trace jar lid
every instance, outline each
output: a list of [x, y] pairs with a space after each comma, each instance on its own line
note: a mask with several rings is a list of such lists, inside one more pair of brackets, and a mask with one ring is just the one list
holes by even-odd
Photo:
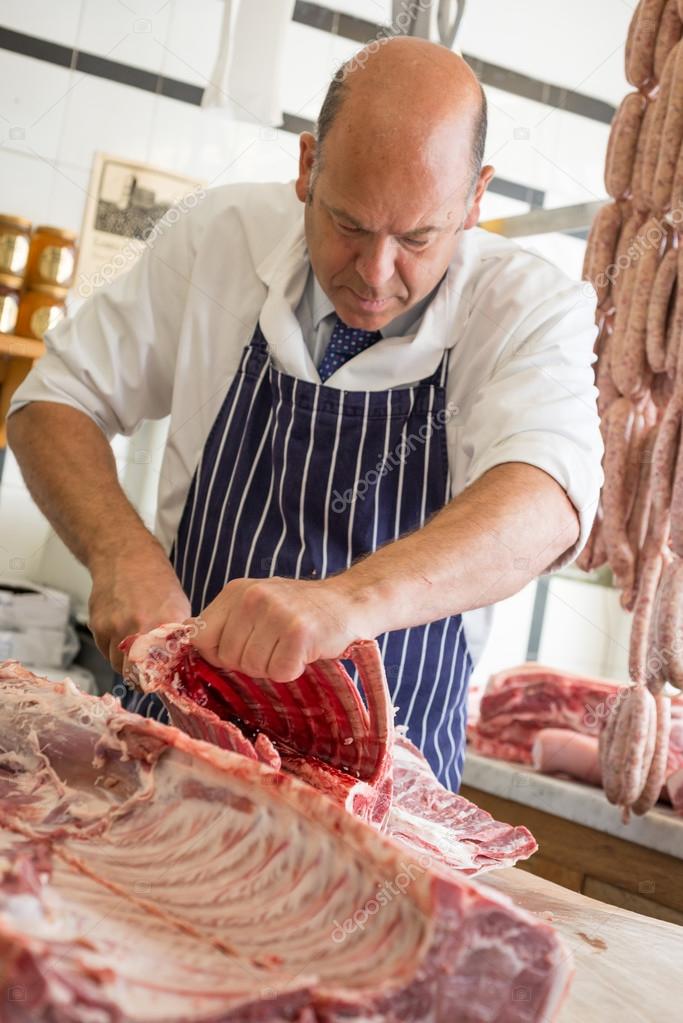
[[67, 229], [48, 225], [38, 225], [34, 230], [34, 235], [40, 233], [46, 233], [54, 236], [63, 238], [69, 241], [75, 241], [77, 236], [76, 233]]
[[20, 277], [12, 274], [0, 273], [0, 285], [1, 285], [13, 290], [21, 290], [23, 283], [23, 279]]
[[56, 286], [39, 284], [30, 284], [26, 293], [37, 292], [47, 295], [56, 300], [63, 302], [66, 298], [68, 293], [68, 289]]
[[19, 216], [2, 214], [0, 212], [0, 223], [13, 226], [19, 228], [23, 231], [28, 231], [31, 227], [31, 221], [23, 217]]

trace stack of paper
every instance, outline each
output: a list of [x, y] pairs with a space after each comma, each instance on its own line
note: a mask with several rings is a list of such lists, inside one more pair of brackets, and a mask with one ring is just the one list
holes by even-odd
[[39, 666], [62, 668], [69, 666], [78, 651], [79, 645], [75, 630], [69, 625], [70, 609], [70, 595], [56, 589], [25, 581], [20, 584], [6, 579], [0, 579], [0, 660], [11, 659], [17, 660], [30, 667]]

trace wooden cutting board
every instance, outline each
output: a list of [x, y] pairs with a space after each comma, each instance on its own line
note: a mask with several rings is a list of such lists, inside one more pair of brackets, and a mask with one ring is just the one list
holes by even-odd
[[[573, 954], [576, 972], [566, 1001], [556, 1023], [683, 1023], [683, 927], [657, 920], [599, 902], [517, 868], [507, 868], [483, 875], [479, 881], [504, 893], [518, 906], [552, 923]], [[671, 877], [671, 884], [683, 884], [683, 877]]]

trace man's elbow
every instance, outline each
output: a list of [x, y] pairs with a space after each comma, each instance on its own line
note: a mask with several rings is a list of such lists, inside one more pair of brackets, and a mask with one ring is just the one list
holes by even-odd
[[10, 414], [6, 421], [6, 436], [8, 445], [16, 455], [20, 450], [27, 433], [28, 421], [30, 417], [27, 413], [32, 406], [28, 403]]
[[552, 520], [552, 530], [548, 545], [543, 552], [544, 565], [541, 571], [546, 571], [559, 561], [563, 561], [565, 557], [576, 545], [580, 536], [581, 527], [579, 514], [575, 506], [565, 491], [560, 489], [558, 484], [558, 506]]

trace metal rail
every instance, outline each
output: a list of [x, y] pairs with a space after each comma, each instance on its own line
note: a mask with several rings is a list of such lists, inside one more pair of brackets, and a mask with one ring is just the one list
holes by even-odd
[[527, 237], [533, 235], [558, 232], [579, 236], [586, 232], [598, 211], [609, 200], [605, 200], [548, 209], [533, 209], [526, 213], [509, 217], [491, 219], [480, 222], [480, 226], [492, 232], [511, 238]]
[[[613, 105], [597, 98], [485, 61], [472, 54], [462, 52], [463, 59], [470, 65], [482, 84], [561, 110], [579, 115], [606, 124], [610, 124], [616, 109]], [[338, 11], [308, 0], [296, 0], [292, 21], [349, 39], [362, 45], [393, 34], [401, 34], [397, 26], [380, 24]]]

